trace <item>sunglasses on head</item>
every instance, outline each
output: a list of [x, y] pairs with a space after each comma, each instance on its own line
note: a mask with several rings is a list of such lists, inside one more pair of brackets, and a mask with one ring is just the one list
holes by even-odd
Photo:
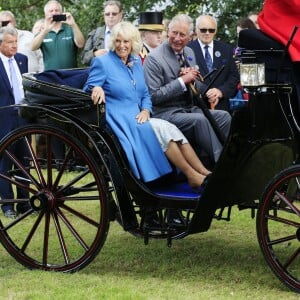
[[120, 13], [114, 12], [110, 12], [112, 13], [104, 13], [105, 16], [111, 16], [109, 15], [116, 16]]
[[207, 32], [211, 33], [215, 33], [216, 29], [210, 28], [199, 28], [199, 31], [202, 33], [206, 33]]

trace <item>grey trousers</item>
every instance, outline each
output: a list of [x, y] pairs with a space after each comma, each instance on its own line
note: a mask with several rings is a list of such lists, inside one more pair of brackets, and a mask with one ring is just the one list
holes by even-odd
[[[164, 118], [178, 127], [190, 142], [206, 152], [210, 159], [215, 162], [219, 159], [223, 147], [218, 138], [213, 128], [201, 109], [195, 106], [189, 108], [180, 108], [170, 114], [164, 114], [159, 116]], [[226, 111], [220, 110], [210, 110], [210, 111], [216, 122], [225, 136], [228, 137], [229, 132], [230, 130], [231, 118], [230, 114]]]

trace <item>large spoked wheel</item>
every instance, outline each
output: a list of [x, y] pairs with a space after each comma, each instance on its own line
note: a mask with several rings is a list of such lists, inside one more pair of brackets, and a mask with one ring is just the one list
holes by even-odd
[[258, 240], [262, 251], [267, 262], [277, 277], [286, 285], [291, 289], [299, 293], [300, 291], [300, 201], [300, 166], [293, 166], [281, 172], [267, 187], [262, 198], [258, 212], [257, 219], [257, 230]]
[[[106, 184], [98, 164], [92, 155], [88, 145], [84, 145], [67, 133], [55, 127], [38, 125], [29, 125], [16, 130], [0, 144], [0, 159], [8, 161], [11, 166], [7, 171], [0, 171], [0, 185], [10, 184], [16, 196], [9, 198], [3, 197], [0, 201], [1, 205], [9, 203], [16, 209], [23, 206], [23, 212], [19, 213], [15, 219], [6, 218], [0, 211], [0, 241], [6, 249], [18, 262], [31, 269], [38, 269], [68, 272], [73, 272], [82, 268], [89, 264], [102, 248], [106, 238], [109, 226], [107, 202], [108, 196]], [[56, 139], [65, 151], [63, 158], [57, 160], [53, 155], [53, 143]], [[25, 154], [20, 158], [14, 154], [15, 147], [23, 147]], [[43, 141], [42, 145], [38, 145], [39, 141]]]

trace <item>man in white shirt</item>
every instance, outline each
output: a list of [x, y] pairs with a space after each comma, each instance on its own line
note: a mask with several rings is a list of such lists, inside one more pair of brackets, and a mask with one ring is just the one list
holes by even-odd
[[[27, 122], [19, 116], [17, 108], [10, 105], [18, 103], [23, 99], [23, 92], [21, 74], [28, 72], [28, 61], [26, 56], [17, 52], [17, 40], [18, 34], [16, 29], [10, 26], [0, 27], [0, 108], [1, 106], [0, 115], [1, 124], [0, 129], [0, 140], [14, 129]], [[31, 206], [26, 202], [20, 202], [14, 208], [14, 203], [15, 199], [29, 199], [28, 189], [21, 187], [13, 189], [10, 181], [2, 177], [0, 180], [0, 194], [1, 200], [5, 200], [5, 203], [2, 203], [1, 207], [2, 211], [7, 218], [16, 218], [16, 209], [18, 213], [24, 213]], [[28, 157], [28, 148], [23, 141], [19, 141], [15, 146], [10, 149], [11, 152], [25, 167], [27, 163], [24, 157]], [[10, 177], [11, 171], [13, 168], [14, 162], [7, 156], [3, 154], [0, 158], [0, 174]], [[22, 176], [22, 172], [18, 171], [19, 167], [15, 166], [14, 171], [15, 176]], [[13, 187], [17, 187], [15, 183]]]
[[[196, 63], [202, 76], [206, 75], [213, 69], [219, 70], [224, 66], [223, 70], [215, 81], [210, 89], [206, 92], [206, 96], [211, 108], [229, 111], [229, 99], [235, 95], [237, 91], [237, 86], [239, 82], [239, 74], [233, 57], [234, 49], [231, 45], [215, 39], [217, 32], [217, 23], [215, 18], [209, 15], [201, 15], [196, 20], [196, 28], [197, 38], [189, 43], [188, 46], [193, 49], [196, 59]], [[201, 92], [205, 91], [213, 77], [211, 76], [206, 79], [202, 88]]]

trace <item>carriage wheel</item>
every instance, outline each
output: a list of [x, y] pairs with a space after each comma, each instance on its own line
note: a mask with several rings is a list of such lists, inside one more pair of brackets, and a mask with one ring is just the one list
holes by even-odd
[[[25, 213], [19, 214], [16, 219], [8, 219], [0, 211], [0, 241], [6, 249], [18, 262], [31, 269], [38, 269], [68, 272], [73, 272], [84, 267], [90, 263], [101, 249], [105, 241], [109, 227], [107, 201], [108, 197], [106, 184], [99, 169], [99, 165], [91, 154], [89, 147], [82, 144], [62, 130], [50, 126], [34, 125], [29, 125], [13, 131], [0, 145], [0, 159], [7, 159], [15, 165], [6, 172], [0, 172], [0, 181], [11, 184], [14, 191], [19, 190], [25, 197], [14, 196], [10, 199], [0, 199], [0, 205], [9, 202], [16, 206], [21, 203], [26, 205], [28, 209]], [[55, 160], [52, 153], [53, 138], [59, 140], [65, 147], [65, 157], [60, 160]], [[24, 147], [27, 157], [17, 158], [12, 150], [16, 145]], [[40, 149], [34, 145], [39, 140], [44, 140], [44, 153], [40, 153]]]
[[259, 243], [262, 251], [267, 262], [277, 277], [286, 285], [291, 289], [299, 293], [300, 291], [300, 166], [293, 166], [279, 173], [267, 187], [262, 198], [258, 212], [257, 219], [257, 234]]

